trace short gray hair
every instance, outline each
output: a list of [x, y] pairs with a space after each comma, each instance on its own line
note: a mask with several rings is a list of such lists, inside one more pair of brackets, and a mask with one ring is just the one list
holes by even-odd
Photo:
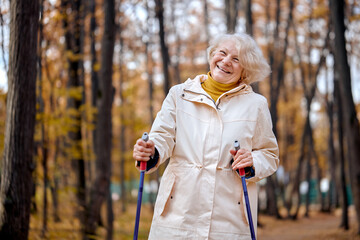
[[247, 34], [243, 33], [236, 33], [234, 34], [223, 34], [218, 36], [211, 41], [207, 51], [208, 62], [210, 63], [210, 61], [214, 55], [215, 50], [216, 50], [220, 43], [226, 40], [233, 40], [235, 43], [239, 53], [239, 61], [241, 65], [244, 70], [243, 82], [250, 84], [257, 81], [261, 81], [270, 75], [271, 71], [270, 67], [263, 55], [259, 47], [253, 38]]

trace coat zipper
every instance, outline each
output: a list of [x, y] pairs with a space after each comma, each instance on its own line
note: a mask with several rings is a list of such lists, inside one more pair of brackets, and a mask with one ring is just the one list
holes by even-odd
[[[202, 95], [210, 99], [214, 104], [217, 110], [220, 110], [220, 108], [218, 107], [221, 101], [221, 98], [219, 98], [219, 101], [217, 105], [216, 103], [212, 98], [207, 95], [206, 94], [192, 91], [193, 90], [184, 89], [184, 91], [189, 92], [196, 94]], [[239, 92], [245, 88], [245, 86], [240, 89], [234, 92], [233, 92], [229, 94], [234, 94]]]
[[205, 94], [197, 92], [192, 91], [190, 90], [184, 89], [184, 91], [196, 94], [205, 96], [206, 97], [211, 100], [214, 104], [217, 110], [219, 110], [217, 104], [216, 106], [216, 102], [210, 97]]

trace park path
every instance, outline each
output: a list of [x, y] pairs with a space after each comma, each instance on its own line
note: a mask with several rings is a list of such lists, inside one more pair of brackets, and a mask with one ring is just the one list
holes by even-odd
[[347, 231], [339, 228], [340, 222], [340, 213], [328, 214], [329, 213], [313, 212], [308, 219], [303, 217], [296, 221], [287, 219], [285, 220], [278, 220], [271, 217], [259, 215], [259, 222], [264, 226], [259, 228], [258, 229], [258, 240], [360, 240], [360, 236], [356, 235], [357, 226], [354, 214], [350, 214], [350, 220], [351, 228]]

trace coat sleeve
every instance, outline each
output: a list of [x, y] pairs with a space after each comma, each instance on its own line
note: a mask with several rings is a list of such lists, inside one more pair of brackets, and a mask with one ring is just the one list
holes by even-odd
[[272, 122], [266, 99], [260, 103], [260, 104], [255, 131], [252, 141], [253, 145], [252, 154], [254, 164], [253, 165], [256, 174], [247, 181], [256, 182], [273, 174], [277, 170], [279, 163], [279, 151], [277, 141], [272, 129]]
[[153, 168], [148, 170], [147, 173], [150, 173], [156, 170], [159, 166], [161, 164], [171, 157], [175, 145], [176, 127], [176, 90], [177, 86], [170, 89], [168, 94], [163, 102], [161, 109], [158, 113], [155, 119], [148, 137], [155, 143], [155, 147], [157, 151], [158, 155], [158, 160], [156, 164]]

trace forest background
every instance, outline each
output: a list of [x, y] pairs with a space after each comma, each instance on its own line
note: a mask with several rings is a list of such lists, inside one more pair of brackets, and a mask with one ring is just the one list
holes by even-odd
[[[339, 227], [346, 229], [353, 225], [360, 234], [360, 133], [359, 129], [360, 103], [359, 59], [360, 55], [360, 1], [312, 0], [240, 0], [183, 0], [148, 0], [42, 0], [38, 1], [18, 0], [0, 0], [0, 150], [2, 154], [0, 192], [0, 239], [131, 239], [134, 224], [139, 172], [135, 169], [132, 154], [133, 145], [144, 131], [149, 131], [154, 117], [170, 87], [208, 70], [206, 51], [209, 41], [218, 34], [228, 32], [246, 32], [254, 37], [271, 65], [272, 75], [264, 81], [253, 85], [253, 90], [267, 97], [276, 135], [279, 143], [281, 164], [276, 174], [259, 183], [259, 213], [278, 219], [297, 219], [310, 216], [312, 211], [332, 214], [339, 210]], [[163, 166], [157, 172], [146, 177], [143, 203], [145, 208], [140, 225], [140, 238], [146, 239]], [[349, 224], [349, 205], [355, 214], [355, 224]]]

